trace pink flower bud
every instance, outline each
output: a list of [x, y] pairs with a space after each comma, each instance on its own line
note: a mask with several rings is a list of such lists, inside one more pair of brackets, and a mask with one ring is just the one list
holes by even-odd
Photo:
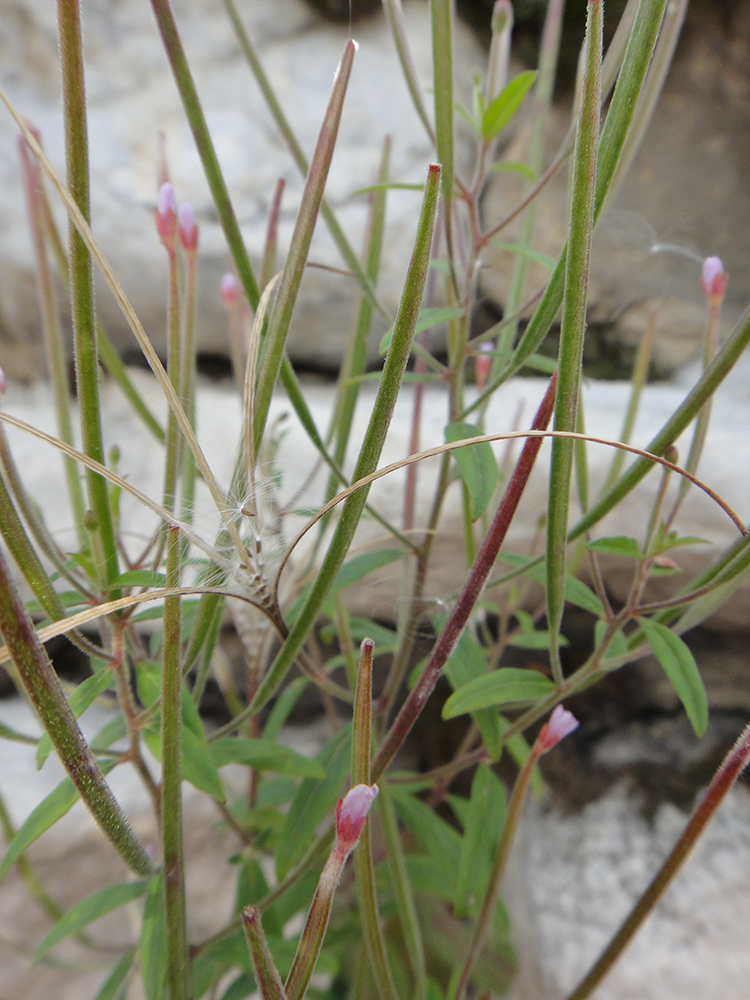
[[239, 284], [235, 274], [228, 272], [222, 276], [220, 283], [220, 293], [225, 305], [229, 308], [233, 307], [236, 303], [239, 295]]
[[492, 341], [481, 343], [475, 364], [475, 376], [477, 386], [480, 392], [484, 390], [488, 379], [492, 364], [492, 359], [487, 352], [494, 351], [494, 345]]
[[338, 801], [336, 812], [336, 837], [338, 850], [343, 853], [348, 853], [355, 847], [372, 804], [378, 793], [377, 785], [370, 786], [359, 784], [351, 789], [343, 799]]
[[178, 206], [177, 213], [178, 233], [182, 247], [187, 252], [193, 252], [197, 249], [198, 239], [198, 227], [195, 221], [194, 213], [191, 204], [184, 202]]
[[544, 725], [537, 738], [535, 748], [538, 749], [540, 755], [550, 750], [578, 727], [579, 723], [572, 713], [564, 709], [561, 705], [557, 705], [554, 710], [548, 722]]
[[155, 222], [158, 234], [164, 246], [170, 253], [174, 253], [174, 245], [177, 222], [176, 207], [176, 201], [173, 186], [169, 183], [163, 183], [160, 188], [157, 200], [157, 207], [155, 211]]
[[3, 369], [0, 367], [0, 395], [5, 393], [7, 388], [7, 384]]
[[723, 298], [728, 280], [728, 276], [719, 257], [707, 257], [702, 265], [701, 284], [703, 292], [710, 304], [719, 304]]

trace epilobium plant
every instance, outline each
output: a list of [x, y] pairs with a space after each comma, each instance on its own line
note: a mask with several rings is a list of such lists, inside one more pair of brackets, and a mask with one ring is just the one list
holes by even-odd
[[[224, 0], [237, 40], [306, 181], [292, 237], [281, 267], [274, 265], [282, 184], [273, 197], [265, 258], [258, 276], [250, 263], [168, 0], [151, 2], [234, 265], [217, 290], [227, 307], [231, 358], [243, 405], [242, 440], [230, 482], [222, 485], [196, 439], [195, 344], [199, 229], [190, 205], [179, 202], [162, 162], [154, 220], [168, 259], [166, 369], [112, 272], [91, 228], [82, 30], [77, 0], [59, 0], [58, 13], [66, 151], [65, 179], [48, 162], [39, 136], [2, 94], [17, 123], [58, 433], [42, 438], [64, 454], [78, 538], [76, 551], [62, 551], [39, 518], [1, 429], [20, 420], [0, 412], [0, 528], [8, 553], [34, 596], [26, 609], [0, 556], [0, 654], [44, 726], [37, 759], [55, 751], [70, 775], [16, 831], [8, 830], [0, 879], [16, 864], [33, 892], [39, 889], [26, 850], [80, 798], [130, 870], [63, 913], [39, 891], [53, 925], [35, 953], [40, 962], [72, 934], [100, 959], [86, 926], [108, 912], [138, 926], [132, 944], [116, 955], [97, 997], [212, 998], [329, 996], [447, 998], [502, 995], [512, 983], [515, 964], [501, 882], [530, 783], [540, 789], [537, 762], [579, 725], [565, 704], [605, 675], [654, 652], [699, 736], [706, 728], [708, 699], [683, 634], [738, 586], [750, 563], [750, 541], [738, 515], [712, 494], [738, 528], [737, 542], [661, 601], [645, 597], [648, 579], [674, 564], [669, 553], [696, 540], [680, 536], [678, 508], [697, 475], [711, 398], [750, 340], [747, 317], [721, 343], [718, 318], [728, 275], [716, 257], [706, 259], [700, 280], [709, 305], [704, 370], [682, 403], [642, 450], [629, 442], [648, 363], [648, 337], [635, 364], [631, 401], [602, 492], [585, 496], [580, 519], [570, 514], [571, 484], [587, 482], [580, 386], [592, 231], [637, 147], [661, 87], [685, 7], [665, 20], [666, 0], [631, 0], [604, 56], [602, 0], [590, 0], [569, 138], [549, 160], [541, 142], [554, 79], [562, 4], [549, 2], [538, 72], [511, 73], [512, 5], [496, 2], [487, 72], [473, 78], [470, 108], [457, 106], [452, 46], [453, 6], [445, 0], [431, 2], [434, 75], [429, 89], [417, 81], [398, 0], [383, 1], [412, 101], [434, 148], [414, 222], [414, 249], [385, 347], [370, 419], [360, 441], [351, 431], [378, 287], [389, 185], [387, 142], [380, 170], [373, 172], [366, 246], [354, 249], [323, 196], [357, 45], [346, 43], [311, 162], [302, 154], [233, 0]], [[317, 427], [285, 344], [318, 215], [331, 231], [358, 289], [358, 305], [327, 432]], [[287, 540], [287, 513], [260, 485], [277, 442], [269, 411], [273, 392], [284, 392], [329, 473], [329, 501], [306, 523], [307, 555]], [[185, 782], [208, 798], [233, 841], [231, 856], [212, 860], [237, 872], [236, 907], [228, 920], [217, 910], [210, 935], [192, 932], [186, 892]], [[142, 495], [103, 446], [98, 364], [102, 363], [165, 451], [162, 496]], [[574, 997], [587, 997], [635, 932], [747, 760], [746, 738], [721, 771], [672, 856]], [[489, 401], [512, 376], [529, 366], [550, 376], [519, 452], [502, 475], [485, 418]], [[91, 272], [96, 266], [114, 294], [165, 397], [169, 415], [163, 428], [136, 391], [95, 313]], [[413, 420], [402, 519], [388, 519], [368, 502], [386, 441], [407, 368], [413, 360]], [[534, 197], [558, 169], [571, 172], [568, 237], [543, 289], [528, 288]], [[420, 774], [397, 757], [443, 676], [453, 688], [441, 716], [467, 721], [462, 743], [437, 770]], [[522, 221], [503, 321], [474, 337], [471, 324], [483, 256], [519, 214]], [[449, 490], [461, 491], [466, 571], [463, 585], [436, 607], [425, 591]], [[553, 438], [547, 515], [534, 551], [510, 552], [507, 537], [544, 438]], [[429, 452], [442, 464], [429, 510], [416, 507], [421, 447], [420, 404], [435, 382], [447, 391], [443, 446]], [[321, 690], [331, 726], [326, 746], [310, 761], [283, 746], [282, 728], [304, 689]], [[389, 626], [353, 615], [345, 591], [388, 563], [398, 567], [400, 616]], [[602, 537], [600, 523], [654, 469], [664, 478], [642, 538]], [[147, 844], [133, 831], [107, 782], [110, 771], [133, 766], [155, 817], [158, 841]], [[55, 302], [55, 267], [69, 288], [81, 442], [77, 449], [62, 360], [65, 353]], [[63, 633], [82, 649], [92, 672], [71, 695], [63, 690], [41, 642]], [[520, 203], [504, 220], [483, 218], [481, 196], [498, 165], [521, 173], [527, 186]], [[582, 607], [597, 619], [591, 648], [583, 664], [567, 671], [561, 657], [566, 602]], [[120, 535], [118, 503], [125, 491], [159, 516], [162, 526], [139, 553]], [[620, 608], [609, 599], [599, 559], [609, 553], [631, 561], [633, 586]], [[88, 743], [76, 719], [108, 689], [117, 697], [118, 716]], [[500, 137], [520, 113], [531, 123], [524, 162], [497, 164]], [[197, 480], [202, 480], [220, 517], [217, 537], [204, 539], [191, 520]], [[240, 681], [223, 668], [219, 629], [229, 615], [242, 641], [245, 661]], [[208, 728], [198, 710], [210, 679], [222, 690], [228, 722]], [[457, 117], [469, 126], [474, 146], [473, 176], [463, 177], [454, 157]], [[352, 551], [364, 517], [376, 519], [390, 537], [387, 549]], [[506, 664], [512, 646], [548, 651], [539, 670]], [[560, 314], [560, 356], [551, 366], [537, 351]], [[60, 199], [69, 221], [67, 253], [51, 219], [49, 196]], [[509, 797], [494, 765], [507, 751], [517, 769]], [[157, 629], [146, 635], [138, 610], [147, 602], [160, 608]], [[415, 668], [417, 641], [427, 627], [435, 632], [431, 651]], [[693, 423], [693, 444], [682, 468], [674, 444]], [[231, 793], [224, 768], [241, 766], [244, 787]], [[373, 654], [386, 664], [376, 699], [372, 697]], [[332, 660], [322, 657], [320, 637], [331, 633], [339, 645]], [[685, 484], [669, 509], [667, 481], [678, 475]], [[435, 328], [447, 330], [447, 357], [436, 354]], [[583, 558], [591, 564], [591, 587], [575, 577]], [[297, 589], [280, 588], [281, 572], [295, 570]], [[530, 584], [544, 586], [544, 600], [534, 605]], [[272, 495], [283, 469], [266, 478]]]

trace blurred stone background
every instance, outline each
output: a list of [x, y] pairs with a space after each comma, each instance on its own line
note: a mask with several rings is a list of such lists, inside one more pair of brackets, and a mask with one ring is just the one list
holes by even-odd
[[[750, 2], [693, 2], [666, 89], [629, 178], [600, 227], [593, 261], [587, 362], [592, 373], [625, 377], [651, 305], [659, 305], [658, 367], [665, 373], [695, 353], [706, 321], [696, 261], [673, 253], [650, 254], [654, 244], [676, 244], [701, 257], [719, 254], [731, 276], [724, 310], [727, 323], [737, 318], [750, 296], [750, 198], [746, 166], [750, 152]], [[149, 6], [133, 0], [84, 4], [94, 231], [154, 343], [163, 348], [166, 265], [153, 225], [159, 131], [164, 132], [177, 197], [193, 203], [201, 228], [199, 345], [206, 354], [227, 357], [226, 320], [216, 287], [230, 261]], [[278, 176], [286, 180], [280, 237], [282, 249], [291, 231], [303, 182], [273, 124], [219, 0], [196, 0], [176, 5], [176, 17], [248, 249], [256, 264], [262, 251], [269, 203]], [[355, 250], [362, 245], [366, 211], [365, 196], [352, 194], [375, 179], [385, 134], [392, 135], [392, 179], [421, 184], [432, 153], [407, 96], [381, 9], [370, 2], [355, 5], [352, 32], [360, 43], [326, 193]], [[346, 3], [330, 0], [335, 20], [300, 0], [253, 0], [238, 7], [305, 153], [311, 153], [336, 66], [349, 32]], [[0, 116], [0, 351], [5, 372], [22, 379], [38, 376], [39, 318], [13, 122], [4, 110]], [[0, 81], [17, 108], [40, 128], [52, 163], [64, 171], [54, 6], [43, 0], [0, 0]], [[290, 349], [296, 363], [332, 374], [338, 369], [344, 336], [352, 320], [353, 280], [312, 267], [307, 273], [291, 330]], [[386, 244], [379, 296], [388, 313], [396, 308], [419, 203], [419, 193], [396, 190], [389, 195]], [[458, 94], [465, 99], [471, 72], [485, 66], [490, 7], [464, 0], [455, 40]], [[547, 150], [550, 159], [570, 124], [571, 76], [583, 30], [584, 2], [569, 3], [558, 97], [550, 123]], [[538, 249], [556, 257], [565, 227], [566, 173], [562, 170], [540, 199], [534, 241]], [[427, 4], [408, 0], [403, 9], [419, 79], [429, 89], [431, 57]], [[481, 275], [485, 323], [500, 315], [512, 259], [500, 251], [488, 254]], [[516, 66], [533, 65], [544, 4], [541, 0], [517, 2]], [[102, 290], [97, 304], [107, 329], [125, 356], [138, 350], [109, 293]], [[485, 222], [500, 218], [516, 194], [507, 173], [491, 184], [482, 203]], [[311, 260], [340, 268], [340, 257], [322, 221], [318, 224]], [[466, 141], [458, 144], [458, 170], [469, 172], [473, 149]], [[610, 0], [605, 19], [612, 32], [623, 3]], [[372, 334], [372, 358], [385, 323]]]

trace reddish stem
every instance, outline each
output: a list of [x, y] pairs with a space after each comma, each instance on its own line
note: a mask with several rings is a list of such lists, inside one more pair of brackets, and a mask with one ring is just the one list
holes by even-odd
[[[444, 666], [458, 641], [483, 590], [519, 504], [541, 445], [541, 438], [531, 438], [526, 441], [513, 474], [509, 482], [489, 530], [450, 617], [436, 643], [421, 677], [407, 699], [385, 738], [371, 769], [371, 781], [376, 781], [388, 766], [413, 726], [435, 686]], [[554, 408], [557, 372], [551, 379], [543, 400], [533, 422], [532, 430], [546, 430]]]

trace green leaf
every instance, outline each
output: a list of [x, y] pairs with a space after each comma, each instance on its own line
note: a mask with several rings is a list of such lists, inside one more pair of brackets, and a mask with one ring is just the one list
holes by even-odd
[[[486, 654], [465, 630], [445, 666], [445, 673], [453, 689], [458, 690], [472, 680], [487, 675]], [[481, 709], [471, 715], [476, 724], [493, 762], [499, 760], [502, 752], [502, 741], [497, 712], [492, 709]], [[437, 632], [441, 631], [445, 624], [445, 620], [435, 622]]]
[[537, 178], [533, 170], [525, 164], [520, 162], [501, 162], [491, 166], [490, 169], [493, 172], [513, 172], [519, 174], [529, 181], [534, 182]]
[[398, 786], [392, 786], [394, 805], [401, 820], [432, 857], [437, 860], [442, 869], [444, 882], [448, 891], [452, 895], [455, 891], [455, 878], [458, 868], [461, 850], [461, 838], [455, 829], [422, 801], [407, 794], [401, 794]]
[[130, 949], [124, 954], [98, 992], [93, 1000], [123, 1000], [125, 994], [122, 989], [128, 978], [136, 954], [134, 949]]
[[[498, 241], [493, 241], [492, 246], [500, 250], [525, 257], [542, 267], [546, 270], [553, 271], [555, 267], [556, 261], [549, 256], [525, 244], [517, 244]], [[527, 366], [529, 362], [527, 359]]]
[[509, 82], [497, 97], [490, 104], [485, 111], [482, 124], [482, 131], [485, 142], [489, 143], [496, 137], [509, 122], [516, 112], [537, 76], [535, 71], [528, 70], [521, 73]]
[[163, 989], [166, 972], [166, 954], [167, 948], [164, 899], [163, 872], [150, 880], [142, 920], [139, 952], [141, 973], [144, 989], [147, 1000], [163, 1000], [164, 994]]
[[454, 903], [454, 912], [457, 917], [463, 917], [475, 912], [482, 899], [494, 853], [505, 821], [506, 809], [505, 792], [501, 783], [488, 765], [480, 765], [475, 773], [464, 828], [461, 855], [458, 870]]
[[205, 735], [203, 731], [199, 735], [187, 726], [183, 726], [181, 733], [181, 769], [183, 778], [188, 781], [196, 788], [203, 791], [217, 801], [226, 802], [226, 794], [212, 757]]
[[502, 668], [471, 681], [448, 698], [442, 712], [442, 718], [447, 719], [494, 705], [531, 701], [548, 696], [555, 692], [555, 686], [550, 679], [535, 671], [515, 668]]
[[[194, 786], [194, 787], [220, 802], [226, 801], [226, 795], [204, 734], [198, 735], [190, 727], [183, 725], [181, 729], [181, 778]], [[142, 729], [143, 739], [150, 752], [158, 761], [162, 761], [161, 735], [156, 723]]]
[[77, 933], [90, 923], [144, 895], [148, 886], [148, 880], [129, 882], [109, 887], [94, 894], [74, 906], [59, 920], [36, 950], [34, 961], [39, 961], [49, 950], [68, 937]]
[[210, 752], [216, 767], [220, 768], [232, 763], [244, 764], [259, 770], [266, 770], [281, 774], [320, 779], [325, 778], [325, 772], [321, 764], [269, 739], [253, 739], [237, 737], [225, 737], [209, 743]]
[[661, 553], [676, 547], [691, 546], [701, 544], [708, 544], [707, 540], [694, 536], [686, 536], [682, 537], [678, 536], [676, 532], [670, 532], [664, 536], [663, 525], [658, 532], [653, 548], [654, 553]]
[[697, 736], [703, 736], [707, 727], [708, 715], [708, 706], [706, 692], [699, 672], [692, 654], [682, 639], [666, 626], [659, 622], [643, 618], [637, 622], [646, 636], [655, 654], [683, 705]]
[[361, 580], [375, 570], [391, 563], [403, 557], [404, 551], [400, 549], [384, 549], [361, 554], [344, 563], [335, 578], [329, 593], [329, 597]]
[[[537, 629], [530, 614], [519, 608], [514, 613], [520, 627], [520, 632], [513, 632], [509, 642], [513, 647], [528, 649], [549, 649], [550, 637], [549, 631]], [[561, 634], [558, 638], [560, 645], [567, 645], [569, 641]]]
[[[204, 997], [220, 978], [232, 969], [249, 969], [251, 963], [243, 930], [239, 927], [235, 932], [202, 947], [198, 950], [192, 963], [192, 973], [194, 993], [195, 997]], [[252, 990], [245, 995], [251, 995]], [[212, 990], [209, 997], [214, 995]]]
[[[99, 695], [105, 691], [113, 679], [112, 673], [106, 666], [102, 666], [98, 671], [79, 684], [68, 700], [71, 709], [76, 718], [80, 717]], [[52, 744], [48, 734], [44, 731], [39, 740], [36, 755], [37, 770], [41, 768], [52, 751]]]
[[[478, 444], [461, 448], [453, 452], [460, 476], [468, 491], [470, 500], [470, 516], [472, 521], [476, 521], [486, 509], [492, 497], [497, 482], [498, 472], [496, 459], [489, 442]], [[479, 436], [483, 433], [481, 428], [476, 425], [461, 423], [449, 423], [445, 429], [446, 441], [450, 443]]]
[[[617, 632], [611, 640], [606, 651], [608, 657], [616, 658], [627, 653], [628, 648], [628, 644], [626, 639], [622, 632]], [[598, 649], [603, 641], [608, 626], [606, 621], [600, 620], [596, 622], [594, 638], [595, 648]]]
[[314, 838], [316, 828], [332, 808], [340, 794], [342, 786], [349, 772], [350, 760], [351, 729], [347, 726], [316, 757], [317, 763], [326, 771], [323, 779], [304, 778], [286, 816], [276, 847], [277, 878], [283, 879], [296, 860], [303, 854]]
[[79, 797], [74, 785], [70, 779], [66, 778], [33, 810], [12, 839], [0, 865], [0, 881], [6, 876], [11, 867], [24, 851], [69, 811]]
[[[7, 874], [10, 868], [24, 851], [70, 810], [79, 797], [74, 785], [70, 779], [66, 778], [34, 809], [16, 833], [10, 843], [0, 866], [0, 882]], [[105, 760], [99, 762], [101, 773], [106, 775], [115, 767], [117, 760]]]
[[642, 558], [642, 554], [638, 545], [634, 539], [623, 536], [614, 536], [610, 537], [603, 537], [595, 540], [588, 543], [589, 550], [601, 553], [621, 556], [627, 558], [638, 559]]
[[18, 732], [3, 723], [0, 723], [0, 738], [29, 745], [38, 744], [38, 739]]
[[[522, 733], [516, 733], [504, 739], [504, 746], [520, 771], [524, 767], [531, 753], [531, 747]], [[543, 778], [539, 766], [535, 765], [532, 769], [530, 781], [531, 789], [537, 800], [541, 800], [545, 787]], [[511, 723], [504, 715], [499, 715], [500, 728], [503, 734], [511, 727]]]
[[[581, 581], [567, 574], [565, 580], [565, 600], [574, 605], [588, 611], [599, 618], [607, 617], [604, 608], [596, 594]], [[515, 568], [524, 566], [533, 561], [530, 557], [500, 552], [499, 560]], [[544, 587], [546, 580], [544, 564], [529, 566], [526, 571], [528, 576], [533, 580]]]
[[[461, 319], [464, 314], [464, 309], [456, 307], [429, 307], [419, 310], [414, 332], [415, 337], [427, 330], [455, 319]], [[379, 353], [383, 357], [390, 346], [393, 330], [392, 326], [383, 336], [379, 345]]]

